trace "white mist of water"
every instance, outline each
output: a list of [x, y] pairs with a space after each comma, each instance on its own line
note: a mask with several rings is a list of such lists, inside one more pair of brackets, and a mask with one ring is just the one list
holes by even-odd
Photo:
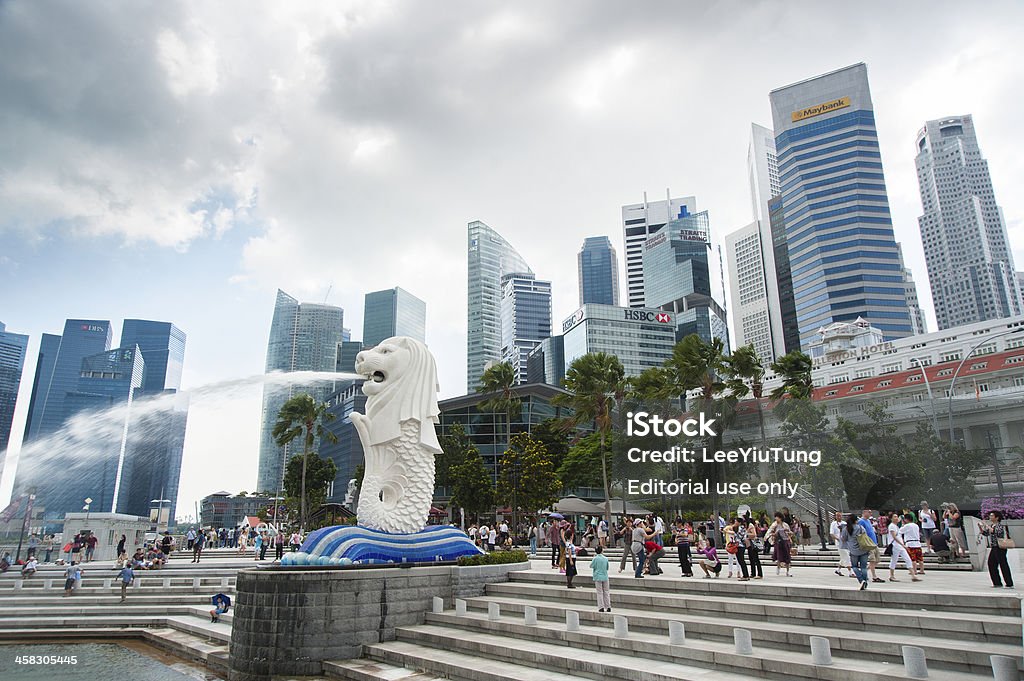
[[[119, 404], [104, 410], [82, 412], [72, 417], [56, 432], [23, 445], [19, 457], [7, 464], [16, 466], [17, 486], [21, 487], [24, 474], [32, 475], [35, 466], [46, 466], [54, 460], [60, 460], [63, 469], [85, 470], [101, 461], [109, 461], [114, 450], [122, 450], [118, 468], [123, 465], [123, 446], [127, 422], [132, 424], [132, 436], [145, 437], [147, 429], [158, 428], [175, 414], [188, 410], [189, 419], [204, 412], [218, 413], [232, 403], [255, 399], [260, 402], [265, 388], [286, 388], [292, 386], [326, 386], [364, 377], [359, 374], [327, 372], [302, 371], [298, 372], [276, 372], [217, 382], [180, 392]], [[251, 468], [254, 475], [258, 462], [258, 445], [252, 452], [233, 452], [240, 460], [239, 465]], [[190, 460], [189, 441], [187, 435], [182, 464], [182, 478], [178, 487], [187, 487], [184, 470], [189, 469], [204, 470], [204, 465], [193, 466]], [[215, 492], [216, 481], [211, 479], [209, 493]], [[179, 508], [179, 515], [187, 515], [190, 508]], [[107, 512], [112, 509], [93, 507], [94, 512]], [[257, 418], [254, 427], [258, 429], [260, 422]], [[258, 443], [258, 433], [253, 439]]]

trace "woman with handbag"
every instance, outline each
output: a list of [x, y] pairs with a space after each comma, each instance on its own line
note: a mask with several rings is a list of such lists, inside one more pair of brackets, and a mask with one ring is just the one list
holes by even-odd
[[[1015, 547], [1014, 541], [1009, 537], [1008, 528], [1000, 523], [1003, 518], [1001, 511], [991, 511], [988, 517], [989, 523], [982, 526], [981, 534], [987, 537], [990, 551], [988, 558], [988, 567], [992, 583], [994, 588], [1002, 587], [1004, 581], [1007, 588], [1013, 588], [1013, 582], [1007, 558], [1007, 550]], [[1000, 571], [1003, 575], [1000, 581]]]
[[867, 568], [868, 556], [871, 551], [872, 542], [864, 527], [858, 521], [856, 514], [849, 514], [846, 524], [841, 531], [842, 546], [850, 552], [852, 568], [861, 585], [859, 590], [866, 590], [868, 586], [868, 572]]

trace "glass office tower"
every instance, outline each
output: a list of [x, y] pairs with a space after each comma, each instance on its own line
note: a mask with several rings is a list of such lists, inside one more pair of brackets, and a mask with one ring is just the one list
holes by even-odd
[[133, 416], [118, 503], [118, 512], [146, 516], [153, 501], [163, 499], [160, 506], [169, 510], [168, 517], [174, 519], [175, 513], [189, 402], [188, 397], [179, 393], [187, 335], [170, 322], [135, 319], [127, 319], [123, 322], [120, 343], [122, 347], [138, 346], [146, 363], [143, 384], [135, 399], [161, 399], [161, 409], [156, 413], [138, 413]]
[[579, 304], [591, 303], [619, 305], [619, 284], [617, 255], [608, 236], [586, 237], [578, 256]]
[[[303, 303], [278, 290], [268, 345], [266, 373], [303, 371], [336, 372], [338, 364], [338, 349], [343, 337], [343, 308], [328, 305]], [[290, 451], [293, 445], [283, 448], [277, 445], [271, 434], [281, 407], [292, 396], [303, 393], [311, 394], [317, 401], [324, 401], [334, 388], [331, 382], [304, 385], [293, 384], [283, 387], [264, 386], [258, 481], [258, 491], [276, 493], [281, 485], [285, 461], [295, 453]]]
[[501, 320], [502, 276], [513, 273], [533, 274], [532, 270], [511, 245], [489, 226], [479, 221], [468, 223], [467, 370], [467, 392], [473, 392], [478, 388], [480, 379], [489, 362], [500, 362], [502, 358], [502, 333]]
[[851, 322], [861, 317], [884, 332], [888, 339], [910, 336], [912, 331], [899, 253], [893, 232], [866, 69], [862, 63], [780, 88], [770, 92], [788, 254], [801, 345], [807, 347], [821, 327], [837, 322]]
[[388, 338], [396, 336], [407, 336], [425, 343], [425, 327], [426, 303], [402, 288], [394, 288], [365, 294], [364, 308], [363, 337], [362, 342], [364, 347], [373, 347]]
[[0, 475], [2, 475], [13, 419], [26, 354], [28, 339], [27, 335], [7, 332], [4, 324], [0, 321]]
[[691, 215], [684, 210], [684, 215], [671, 221], [658, 233], [645, 242], [643, 256], [645, 302], [647, 307], [673, 312], [677, 341], [694, 332], [707, 342], [716, 337], [729, 347], [722, 264], [720, 250], [711, 244], [709, 218], [706, 210]]
[[552, 322], [551, 295], [551, 282], [536, 280], [533, 274], [512, 273], [502, 277], [501, 321], [502, 337], [502, 361], [511, 364], [515, 373], [517, 383], [527, 383], [528, 361], [529, 353], [544, 339], [551, 336]]
[[65, 415], [64, 400], [67, 393], [76, 390], [83, 358], [110, 350], [111, 341], [111, 324], [106, 320], [67, 319], [62, 335], [43, 334], [30, 405], [29, 419], [26, 425], [25, 441], [28, 442], [56, 431], [64, 423]]

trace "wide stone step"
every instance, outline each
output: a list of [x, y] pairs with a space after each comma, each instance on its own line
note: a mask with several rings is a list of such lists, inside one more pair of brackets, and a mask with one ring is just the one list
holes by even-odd
[[161, 603], [141, 604], [130, 600], [123, 603], [116, 603], [95, 605], [83, 605], [71, 599], [64, 599], [60, 601], [41, 605], [10, 607], [5, 607], [3, 611], [5, 620], [29, 621], [31, 618], [43, 616], [102, 616], [114, 614], [121, 615], [148, 615], [152, 617], [170, 615], [192, 615], [203, 607], [177, 603]]
[[397, 642], [367, 646], [367, 655], [372, 658], [434, 673], [443, 673], [461, 681], [544, 681], [577, 676], [595, 679], [628, 679], [635, 681], [749, 681], [750, 676], [719, 671], [656, 659], [647, 659], [639, 666], [632, 657], [609, 651], [595, 651], [542, 642], [511, 639], [480, 633], [471, 640], [463, 640], [458, 631], [432, 625], [396, 629]]
[[439, 676], [431, 672], [423, 672], [370, 659], [328, 661], [323, 663], [325, 675], [331, 678], [342, 679], [348, 681], [444, 681], [452, 677], [446, 676]]
[[[121, 605], [119, 592], [111, 591], [108, 596], [106, 592], [90, 594], [77, 594], [70, 597], [63, 597], [59, 594], [54, 597], [42, 597], [38, 595], [21, 595], [3, 599], [3, 609], [27, 607], [42, 609], [55, 605], [96, 606], [116, 607]], [[168, 599], [158, 589], [153, 591], [137, 592], [129, 591], [124, 605], [149, 605], [160, 606], [168, 603]], [[193, 592], [175, 595], [174, 604], [210, 604], [213, 593], [207, 592]]]
[[[752, 655], [738, 655], [731, 645], [704, 641], [699, 648], [668, 646], [667, 636], [632, 635], [627, 639], [614, 639], [606, 629], [582, 628], [577, 632], [566, 632], [553, 626], [539, 626], [543, 631], [538, 640], [520, 638], [514, 634], [515, 624], [497, 634], [475, 632], [467, 637], [464, 631], [425, 623], [425, 625], [396, 629], [398, 641], [414, 642], [447, 652], [451, 651], [532, 666], [558, 674], [582, 675], [600, 679], [628, 679], [632, 681], [659, 681], [719, 679], [732, 681], [740, 679], [765, 678], [783, 679], [806, 678], [856, 679], [860, 681], [891, 681], [903, 668], [870, 661], [835, 660], [822, 676], [824, 668], [811, 665], [809, 652], [797, 652], [784, 649], [767, 652], [759, 649]], [[946, 681], [978, 681], [985, 677], [957, 672], [936, 671], [930, 678]], [[634, 654], [624, 654], [627, 647]]]
[[[618, 590], [613, 582], [611, 589], [613, 607], [630, 608], [673, 617], [691, 615], [737, 622], [770, 622], [781, 629], [810, 623], [825, 630], [861, 631], [871, 628], [890, 629], [894, 622], [899, 622], [900, 630], [911, 634], [956, 640], [960, 639], [1014, 644], [1020, 641], [1021, 625], [1019, 616], [964, 614], [903, 609], [894, 611], [875, 602], [859, 606], [816, 604], [714, 595], [675, 594], [658, 591]], [[549, 606], [566, 605], [587, 609], [593, 608], [597, 601], [591, 588], [567, 589], [562, 585], [511, 583], [487, 585], [485, 600], [503, 599], [531, 604], [536, 601]]]
[[[846, 586], [847, 580], [840, 586], [828, 587], [808, 585], [781, 585], [775, 581], [761, 581], [736, 582], [722, 579], [671, 579], [639, 580], [623, 576], [611, 576], [612, 591], [658, 591], [664, 593], [696, 596], [715, 595], [746, 601], [795, 601], [808, 605], [827, 605], [833, 608], [852, 606], [874, 605], [902, 611], [907, 609], [942, 610], [948, 612], [994, 614], [1020, 617], [1021, 601], [1017, 596], [976, 593], [928, 591], [923, 584], [908, 592], [888, 585], [861, 592], [855, 585]], [[565, 586], [565, 577], [558, 574], [545, 572], [512, 572], [509, 576], [513, 583], [551, 584]], [[579, 585], [593, 585], [590, 576], [580, 575], [575, 579]]]
[[202, 636], [198, 636], [182, 630], [168, 627], [146, 629], [141, 632], [145, 640], [155, 646], [182, 658], [204, 663], [213, 671], [226, 678], [229, 668], [229, 646], [220, 641], [214, 641]]
[[[165, 586], [160, 582], [134, 584], [127, 589], [131, 593], [160, 593], [168, 595], [182, 595], [196, 593], [208, 593], [212, 595], [218, 592], [233, 593], [235, 588], [233, 583], [226, 586], [219, 583], [207, 583], [196, 585], [187, 585]], [[29, 588], [0, 590], [0, 602], [9, 603], [11, 599], [24, 594], [30, 594], [35, 599], [58, 598], [64, 597], [64, 580], [55, 581], [47, 588], [43, 585], [37, 587]], [[101, 581], [90, 585], [86, 585], [74, 590], [72, 597], [113, 593], [120, 594], [120, 583], [113, 579], [108, 587]]]
[[[772, 623], [745, 620], [741, 621], [682, 614], [665, 614], [649, 610], [616, 607], [612, 613], [599, 613], [593, 610], [593, 601], [586, 610], [570, 604], [554, 604], [549, 601], [517, 601], [506, 599], [477, 598], [468, 600], [469, 614], [465, 617], [456, 616], [451, 610], [440, 614], [427, 614], [426, 622], [498, 633], [508, 623], [517, 625], [513, 632], [518, 636], [548, 636], [547, 627], [563, 630], [567, 611], [577, 611], [581, 624], [605, 630], [611, 636], [613, 615], [627, 616], [630, 632], [652, 634], [664, 644], [671, 620], [683, 622], [689, 638], [696, 639], [694, 646], [701, 647], [708, 641], [731, 645], [735, 626], [748, 629], [759, 652], [782, 649], [810, 651], [810, 636], [821, 636], [829, 639], [833, 655], [844, 658], [863, 659], [869, 656], [873, 661], [897, 665], [902, 664], [901, 645], [911, 645], [923, 648], [930, 663], [941, 669], [986, 674], [990, 669], [989, 655], [1003, 655], [1020, 658], [1022, 653], [1019, 637], [999, 644], [982, 637], [974, 641], [959, 641], [955, 644], [929, 636], [916, 635], [901, 626], [899, 639], [894, 639], [886, 629], [867, 629], [854, 636], [846, 636], [834, 629], [804, 625], [788, 625], [779, 627]], [[526, 626], [522, 617], [527, 604], [537, 609], [538, 619], [553, 623], [542, 629]], [[485, 617], [488, 603], [498, 603], [502, 612], [501, 627], [495, 628]]]
[[208, 614], [205, 618], [195, 615], [187, 615], [183, 616], [172, 616], [164, 618], [166, 623], [170, 628], [214, 641], [219, 641], [225, 644], [230, 644], [231, 634], [231, 624], [225, 621], [210, 622]]

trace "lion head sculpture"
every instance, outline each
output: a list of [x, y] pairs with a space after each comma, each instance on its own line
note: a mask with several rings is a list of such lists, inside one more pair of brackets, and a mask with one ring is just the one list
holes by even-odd
[[441, 452], [434, 426], [438, 421], [439, 410], [436, 397], [438, 389], [436, 366], [432, 355], [423, 343], [408, 337], [392, 337], [367, 350], [359, 352], [356, 357], [355, 372], [367, 377], [362, 389], [367, 398], [365, 412], [370, 421], [370, 444], [379, 444], [400, 437], [401, 423], [411, 419], [419, 422], [421, 443], [436, 453]]

